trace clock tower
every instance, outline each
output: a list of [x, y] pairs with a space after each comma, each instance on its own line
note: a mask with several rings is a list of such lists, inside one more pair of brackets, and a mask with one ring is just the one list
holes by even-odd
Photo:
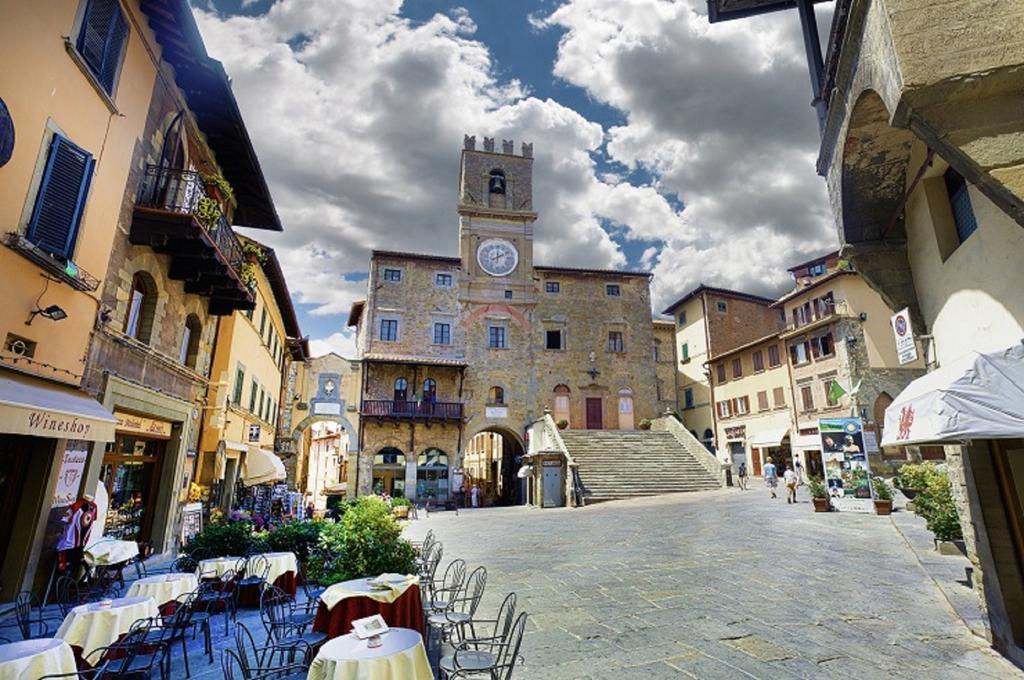
[[504, 305], [524, 311], [524, 307], [536, 304], [536, 293], [533, 278], [533, 224], [537, 217], [532, 205], [532, 144], [522, 143], [520, 156], [515, 153], [513, 140], [503, 140], [501, 151], [496, 151], [494, 138], [484, 138], [483, 149], [476, 149], [476, 137], [466, 136], [461, 156], [458, 212], [460, 217], [460, 255], [462, 262], [462, 279], [460, 287], [460, 301], [470, 306], [493, 304]]

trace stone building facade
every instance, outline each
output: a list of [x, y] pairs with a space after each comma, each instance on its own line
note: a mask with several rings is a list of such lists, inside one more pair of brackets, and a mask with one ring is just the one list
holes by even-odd
[[654, 342], [654, 358], [656, 374], [656, 389], [657, 411], [659, 415], [668, 412], [681, 413], [678, 385], [679, 375], [676, 351], [675, 334], [675, 324], [671, 321], [656, 318], [653, 322]]
[[716, 356], [758, 339], [782, 326], [779, 311], [771, 309], [772, 299], [732, 290], [707, 286], [701, 284], [673, 303], [661, 313], [674, 317], [675, 337], [674, 349], [678, 366], [677, 389], [683, 422], [687, 429], [711, 451], [721, 446], [715, 437], [716, 425], [714, 387], [708, 372], [709, 362]]
[[669, 399], [659, 400], [648, 273], [535, 265], [533, 257], [532, 146], [524, 143], [518, 155], [508, 140], [498, 153], [491, 138], [478, 150], [474, 138], [467, 136], [460, 163], [458, 258], [376, 250], [371, 257], [367, 299], [354, 305], [349, 323], [357, 328], [357, 350], [364, 370], [359, 448], [361, 459], [371, 461], [372, 477], [359, 483], [360, 492], [376, 490], [442, 500], [451, 496], [461, 480], [461, 454], [474, 434], [496, 432], [503, 440], [502, 470], [497, 471], [507, 495], [502, 502], [515, 502], [520, 489], [513, 481], [525, 448], [524, 436], [528, 425], [548, 408], [571, 428], [632, 429], [644, 418], [653, 418]]

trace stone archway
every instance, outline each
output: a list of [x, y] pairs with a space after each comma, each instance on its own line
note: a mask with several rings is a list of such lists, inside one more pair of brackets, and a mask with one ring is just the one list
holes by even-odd
[[524, 502], [521, 480], [517, 476], [526, 449], [524, 440], [515, 432], [507, 427], [494, 425], [481, 428], [468, 438], [461, 454], [461, 463], [466, 483], [466, 505], [471, 504], [471, 490], [474, 483], [480, 486], [481, 504], [506, 505], [520, 504]]
[[[342, 440], [346, 445], [345, 449], [349, 462], [347, 477], [338, 481], [347, 485], [344, 488], [346, 497], [350, 497], [354, 491], [354, 484], [351, 480], [354, 476], [353, 467], [359, 464], [357, 444], [357, 431], [350, 421], [343, 415], [328, 415], [319, 414], [307, 416], [293, 427], [291, 434], [293, 450], [299, 452], [303, 451], [303, 440], [307, 432], [317, 423], [334, 423], [340, 427]], [[310, 473], [310, 460], [306, 460], [301, 469], [292, 470], [292, 476], [298, 489], [305, 493], [307, 489], [307, 480]], [[319, 488], [312, 491], [315, 499], [321, 494]], [[295, 456], [296, 464], [301, 456]]]

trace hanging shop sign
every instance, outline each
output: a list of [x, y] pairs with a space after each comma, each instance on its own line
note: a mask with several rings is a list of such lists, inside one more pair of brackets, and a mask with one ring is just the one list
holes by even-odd
[[861, 512], [870, 513], [874, 512], [869, 466], [864, 439], [863, 423], [860, 418], [819, 419], [818, 428], [820, 433], [822, 454], [824, 461], [826, 482], [833, 507], [841, 511]]
[[149, 438], [170, 439], [172, 431], [172, 423], [164, 420], [115, 411], [114, 415], [117, 421], [116, 428], [118, 432], [138, 435]]

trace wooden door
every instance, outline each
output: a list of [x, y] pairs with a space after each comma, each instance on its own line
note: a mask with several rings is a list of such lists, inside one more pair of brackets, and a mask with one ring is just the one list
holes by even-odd
[[586, 425], [587, 429], [603, 429], [603, 407], [601, 398], [586, 398]]

